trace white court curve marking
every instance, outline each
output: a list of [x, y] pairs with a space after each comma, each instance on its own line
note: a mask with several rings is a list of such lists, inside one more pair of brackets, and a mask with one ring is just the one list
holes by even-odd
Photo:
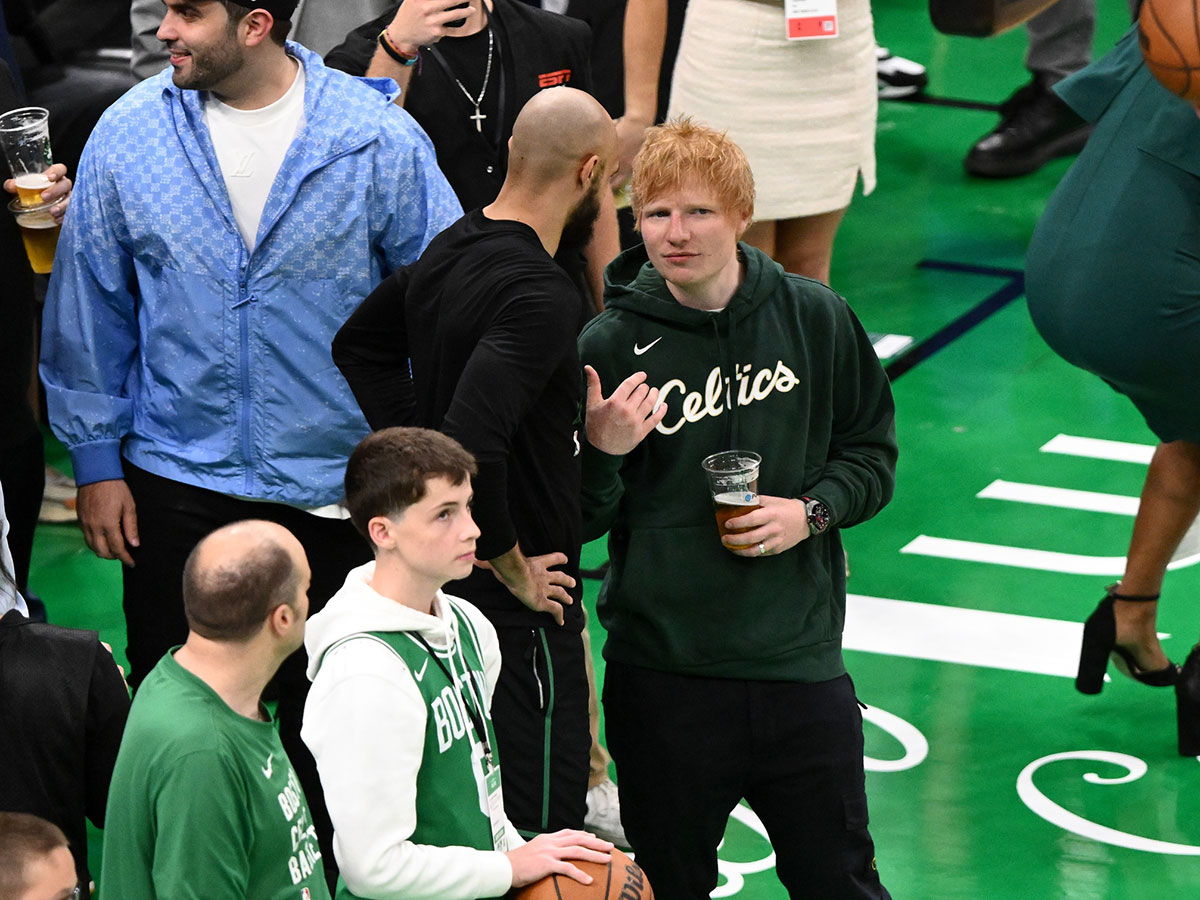
[[927, 757], [929, 750], [928, 742], [922, 732], [910, 723], [898, 716], [876, 707], [869, 707], [861, 712], [864, 722], [870, 722], [886, 731], [899, 741], [904, 749], [904, 754], [901, 758], [893, 760], [882, 760], [864, 755], [864, 767], [866, 771], [877, 772], [898, 772], [913, 768], [921, 764]]
[[1139, 758], [1116, 752], [1096, 750], [1080, 750], [1057, 753], [1043, 757], [1028, 764], [1018, 776], [1016, 784], [1018, 795], [1030, 810], [1052, 824], [1083, 837], [1122, 848], [1165, 855], [1188, 856], [1200, 856], [1200, 847], [1156, 840], [1126, 833], [1092, 822], [1065, 809], [1046, 797], [1033, 783], [1033, 774], [1044, 765], [1065, 760], [1086, 760], [1111, 764], [1127, 769], [1128, 775], [1107, 778], [1090, 771], [1082, 776], [1085, 781], [1099, 785], [1118, 785], [1138, 780], [1147, 772], [1147, 764]]
[[[718, 872], [725, 877], [726, 882], [718, 886], [711, 894], [711, 898], [724, 898], [734, 896], [743, 889], [746, 875], [759, 873], [774, 868], [777, 859], [773, 847], [768, 855], [758, 860], [736, 862], [718, 858]], [[732, 810], [730, 818], [740, 822], [761, 836], [770, 845], [766, 829], [756, 813], [748, 807], [740, 803]]]

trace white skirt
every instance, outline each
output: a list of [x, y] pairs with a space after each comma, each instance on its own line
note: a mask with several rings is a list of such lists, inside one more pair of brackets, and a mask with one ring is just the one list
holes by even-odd
[[778, 220], [829, 212], [848, 207], [860, 172], [865, 195], [876, 187], [874, 143], [878, 100], [875, 43], [869, 0], [838, 0], [838, 38], [801, 41], [786, 40], [782, 0], [690, 0], [674, 74], [669, 115], [685, 114], [728, 133], [746, 153], [756, 182], [756, 220]]

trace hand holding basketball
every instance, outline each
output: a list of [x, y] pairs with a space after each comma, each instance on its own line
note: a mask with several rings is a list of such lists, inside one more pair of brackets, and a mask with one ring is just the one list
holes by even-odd
[[[582, 832], [561, 831], [555, 834], [538, 836], [552, 838], [561, 835], [584, 835], [596, 844], [611, 848], [603, 862], [587, 861], [582, 857], [576, 870], [587, 874], [589, 881], [585, 882], [565, 876], [572, 873], [549, 874], [516, 892], [514, 900], [632, 900], [653, 900], [653, 892], [643, 872], [631, 858], [617, 848]], [[518, 886], [515, 873], [517, 868], [514, 862], [514, 886]], [[535, 838], [526, 848], [539, 839]]]
[[1139, 15], [1139, 43], [1148, 69], [1167, 89], [1194, 104], [1200, 104], [1200, 2], [1196, 0], [1144, 0]]
[[583, 831], [564, 829], [553, 833], [538, 835], [522, 846], [506, 852], [513, 869], [513, 888], [520, 888], [552, 875], [565, 875], [584, 883], [590, 883], [592, 877], [570, 861], [575, 860], [582, 866], [590, 864], [594, 867], [603, 867], [610, 863], [609, 853], [614, 850], [613, 845]]

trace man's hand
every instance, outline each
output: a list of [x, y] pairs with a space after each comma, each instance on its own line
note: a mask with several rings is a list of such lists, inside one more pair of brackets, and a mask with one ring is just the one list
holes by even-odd
[[[63, 217], [67, 208], [73, 185], [71, 179], [66, 177], [67, 167], [62, 164], [54, 164], [45, 173], [52, 184], [40, 194], [43, 202], [58, 202], [51, 208], [50, 213], [57, 223], [61, 225]], [[12, 195], [17, 193], [14, 179], [8, 179], [3, 184], [4, 190]]]
[[628, 114], [614, 120], [617, 134], [618, 165], [614, 167], [610, 176], [610, 184], [613, 190], [620, 190], [632, 178], [632, 166], [634, 157], [644, 142], [646, 130], [653, 125], [653, 121]]
[[135, 502], [125, 480], [117, 479], [91, 483], [78, 488], [77, 509], [80, 523], [87, 545], [100, 557], [106, 559], [118, 559], [127, 566], [133, 567], [135, 563], [126, 545], [139, 547]]
[[565, 829], [551, 834], [539, 834], [523, 845], [506, 853], [513, 870], [512, 888], [519, 888], [530, 884], [550, 874], [564, 874], [587, 886], [594, 880], [568, 860], [580, 860], [602, 864], [608, 862], [613, 845], [586, 832]]
[[409, 56], [415, 55], [420, 47], [437, 43], [444, 37], [458, 35], [460, 28], [447, 28], [447, 23], [463, 19], [471, 10], [463, 8], [455, 9], [450, 8], [460, 4], [464, 0], [404, 0], [387, 29], [388, 35], [399, 51]]
[[[741, 516], [729, 519], [726, 523], [727, 528], [740, 530], [738, 534], [725, 535], [721, 541], [735, 554], [746, 557], [781, 554], [810, 536], [807, 512], [804, 502], [796, 499], [759, 495], [760, 508]], [[733, 549], [745, 545], [745, 549]]]
[[659, 389], [648, 386], [645, 372], [636, 372], [625, 379], [607, 399], [603, 397], [600, 379], [594, 368], [589, 365], [584, 367], [587, 383], [587, 440], [598, 449], [611, 455], [624, 455], [630, 452], [661, 422], [667, 411], [666, 404], [658, 404]]
[[532, 610], [551, 614], [558, 625], [564, 625], [564, 613], [563, 604], [573, 604], [573, 599], [566, 591], [575, 586], [575, 579], [564, 572], [554, 571], [552, 567], [567, 564], [568, 558], [564, 553], [554, 553], [533, 557], [524, 557], [518, 545], [506, 553], [487, 562], [476, 562], [478, 566], [489, 569], [522, 603]]

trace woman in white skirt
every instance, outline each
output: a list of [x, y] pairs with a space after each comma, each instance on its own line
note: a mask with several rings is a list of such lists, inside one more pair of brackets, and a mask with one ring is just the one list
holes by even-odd
[[[690, 0], [673, 78], [669, 115], [686, 115], [727, 132], [748, 156], [755, 180], [757, 219], [743, 238], [771, 255], [788, 271], [828, 282], [834, 238], [861, 175], [864, 195], [875, 187], [874, 139], [877, 109], [876, 47], [869, 0], [836, 0], [837, 37], [794, 41], [788, 39], [783, 0]], [[666, 15], [666, 0], [628, 0], [625, 33], [626, 112], [618, 124], [621, 147], [622, 176], [626, 177], [645, 128], [653, 124]]]

